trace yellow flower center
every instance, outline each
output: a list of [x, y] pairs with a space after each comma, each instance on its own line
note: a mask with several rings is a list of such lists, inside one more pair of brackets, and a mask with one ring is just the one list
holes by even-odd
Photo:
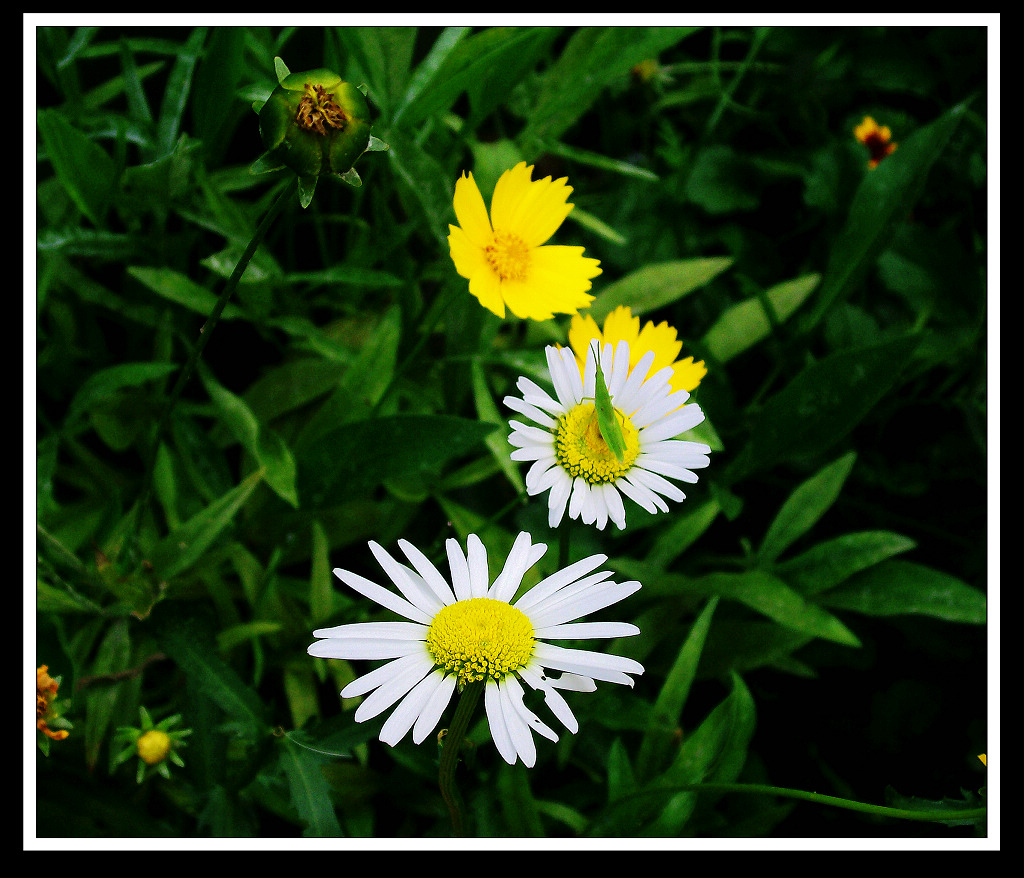
[[171, 748], [171, 738], [167, 733], [158, 729], [151, 729], [139, 737], [136, 745], [139, 757], [148, 765], [154, 765], [166, 760]]
[[531, 658], [534, 646], [533, 627], [528, 617], [521, 611], [503, 601], [490, 598], [471, 598], [446, 606], [436, 614], [428, 630], [426, 644], [428, 651], [438, 666], [457, 675], [460, 689], [469, 682], [490, 678], [498, 680], [526, 665]]
[[492, 243], [484, 247], [485, 257], [492, 270], [498, 275], [501, 280], [523, 280], [527, 275], [530, 264], [530, 249], [519, 236], [509, 232], [496, 231], [493, 235]]
[[327, 132], [325, 125], [337, 129], [342, 128], [349, 117], [333, 99], [333, 93], [327, 93], [322, 86], [306, 83], [305, 87], [306, 93], [300, 102], [296, 122], [304, 129], [325, 136]]
[[601, 434], [594, 403], [580, 403], [559, 419], [555, 433], [556, 459], [572, 478], [581, 477], [591, 485], [616, 481], [632, 467], [639, 453], [638, 431], [630, 419], [616, 408], [614, 412], [621, 428], [625, 446], [623, 461], [619, 461]]

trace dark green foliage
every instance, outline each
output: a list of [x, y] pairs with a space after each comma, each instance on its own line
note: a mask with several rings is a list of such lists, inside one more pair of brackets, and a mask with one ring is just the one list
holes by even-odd
[[[625, 303], [643, 320], [668, 321], [708, 372], [694, 395], [709, 417], [694, 436], [712, 446], [711, 464], [668, 515], [632, 510], [624, 533], [568, 524], [573, 558], [604, 551], [615, 571], [644, 585], [609, 617], [637, 622], [643, 633], [608, 646], [645, 664], [635, 689], [568, 695], [581, 731], [538, 743], [538, 766], [505, 765], [479, 716], [469, 729], [475, 757], [458, 771], [470, 830], [483, 837], [983, 835], [984, 821], [956, 813], [982, 807], [986, 742], [987, 506], [987, 36], [985, 27], [535, 27], [141, 28], [44, 26], [36, 29], [36, 661], [62, 677], [73, 733], [37, 755], [35, 827], [39, 836], [449, 836], [433, 738], [391, 749], [376, 740], [383, 717], [358, 725], [337, 693], [363, 667], [308, 657], [313, 628], [382, 617], [329, 572], [340, 565], [382, 582], [365, 545], [407, 539], [439, 562], [445, 538], [479, 534], [499, 566], [519, 529], [553, 546], [538, 568], [550, 573], [558, 554], [542, 498], [527, 499], [500, 401], [521, 374], [542, 380], [544, 344], [567, 344], [568, 319], [530, 325], [485, 313], [454, 271], [446, 240], [456, 178], [472, 169], [487, 198], [499, 173], [525, 158], [539, 175], [568, 176], [575, 208], [553, 242], [581, 245], [603, 265], [593, 287], [596, 320]], [[375, 136], [390, 146], [358, 159], [359, 188], [323, 178], [304, 209], [287, 172], [249, 174], [263, 148], [256, 112], [277, 85], [275, 55], [292, 70], [330, 69], [366, 91]], [[182, 767], [136, 785], [134, 764], [113, 765], [114, 729], [137, 722], [140, 707], [192, 729]], [[289, 199], [246, 268], [162, 434], [156, 428], [204, 323], [261, 219], [287, 186]], [[948, 821], [916, 822], [836, 810], [767, 793], [693, 792], [692, 784], [772, 784], [909, 810], [950, 811]], [[899, 147], [873, 171], [851, 131], [868, 114], [891, 128]]]

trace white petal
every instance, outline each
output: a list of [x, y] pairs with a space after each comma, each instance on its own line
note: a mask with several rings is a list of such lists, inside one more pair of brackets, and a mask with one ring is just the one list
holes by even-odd
[[492, 680], [488, 680], [485, 686], [484, 698], [485, 710], [492, 739], [498, 752], [507, 763], [511, 765], [516, 762], [516, 751], [502, 711], [500, 703], [501, 697], [499, 693], [498, 684]]
[[554, 448], [554, 439], [551, 431], [543, 428], [523, 424], [512, 419], [509, 423], [513, 430], [508, 439], [509, 444], [519, 447], [530, 447], [539, 445]]
[[572, 404], [575, 405], [581, 402], [584, 397], [583, 392], [583, 383], [578, 364], [573, 351], [571, 348], [563, 348], [560, 353], [564, 371], [568, 380]]
[[578, 723], [567, 702], [555, 689], [548, 680], [528, 667], [523, 667], [518, 672], [531, 687], [543, 692], [545, 703], [558, 720], [574, 735], [578, 730]]
[[613, 483], [605, 483], [602, 488], [602, 492], [608, 513], [608, 517], [613, 521], [620, 530], [625, 528], [625, 508], [618, 490]]
[[380, 666], [347, 684], [340, 692], [342, 698], [351, 698], [366, 694], [401, 673], [409, 667], [422, 662], [422, 654], [414, 653], [394, 660]]
[[526, 416], [535, 422], [553, 430], [557, 424], [556, 420], [535, 405], [517, 397], [507, 396], [503, 399], [503, 403], [509, 408]]
[[575, 404], [574, 396], [568, 374], [563, 366], [563, 362], [555, 346], [546, 346], [545, 353], [551, 378], [557, 398], [562, 405], [567, 408]]
[[536, 746], [529, 727], [512, 702], [509, 692], [505, 685], [509, 677], [498, 683], [498, 700], [504, 721], [514, 748], [519, 757], [527, 767], [533, 767], [536, 762]]
[[471, 596], [471, 591], [468, 562], [457, 540], [450, 538], [446, 540], [446, 550], [449, 562], [452, 579], [453, 589], [457, 600], [468, 600]]
[[634, 624], [622, 622], [579, 622], [540, 627], [534, 628], [534, 636], [538, 638], [570, 640], [613, 638], [628, 636], [634, 636], [640, 633], [640, 629]]
[[586, 650], [564, 648], [553, 644], [537, 642], [534, 649], [534, 658], [546, 667], [562, 670], [600, 680], [621, 683], [632, 686], [634, 681], [626, 675], [631, 673], [638, 674], [643, 673], [643, 667], [633, 659]]
[[423, 707], [426, 703], [436, 686], [434, 676], [430, 674], [416, 684], [400, 702], [384, 723], [379, 734], [379, 740], [393, 747], [397, 745], [411, 729], [418, 718]]
[[681, 481], [693, 483], [698, 482], [698, 476], [689, 470], [675, 464], [654, 458], [648, 455], [641, 455], [636, 462], [639, 468]]
[[477, 534], [469, 534], [467, 539], [468, 561], [470, 584], [470, 593], [473, 598], [486, 597], [489, 585], [489, 573], [487, 561], [486, 549]]
[[524, 401], [538, 408], [556, 415], [565, 414], [565, 407], [559, 402], [551, 397], [547, 392], [534, 382], [525, 376], [521, 376], [517, 382], [517, 387], [523, 394]]
[[558, 735], [523, 703], [524, 692], [520, 683], [513, 675], [509, 675], [504, 678], [503, 682], [510, 701], [520, 717], [533, 731], [553, 742], [558, 742]]
[[656, 511], [667, 512], [669, 507], [660, 496], [645, 485], [642, 480], [635, 477], [634, 470], [640, 473], [639, 467], [635, 467], [616, 483], [620, 491], [653, 515]]
[[432, 621], [432, 614], [425, 612], [403, 598], [359, 575], [336, 567], [332, 573], [354, 590], [384, 607], [406, 618], [429, 625]]
[[[622, 583], [609, 582], [601, 584], [567, 597], [563, 600], [554, 600], [530, 611], [530, 619], [535, 628], [546, 627], [572, 621], [621, 601], [641, 588], [641, 584], [635, 580]], [[559, 598], [562, 593], [560, 592], [554, 597]], [[570, 589], [564, 589], [567, 594]]]
[[413, 571], [398, 562], [379, 544], [371, 540], [368, 545], [380, 565], [408, 601], [426, 613], [433, 615], [443, 607], [441, 600], [426, 586], [421, 577]]
[[449, 703], [457, 681], [456, 675], [446, 675], [439, 669], [433, 673], [427, 678], [436, 680], [436, 684], [426, 704], [422, 709], [413, 729], [413, 741], [417, 744], [421, 743], [436, 727], [441, 716]]
[[613, 399], [615, 406], [624, 412], [629, 413], [635, 412], [640, 406], [637, 394], [645, 379], [655, 356], [654, 351], [648, 351], [630, 372], [628, 377], [622, 388], [620, 388]]
[[572, 481], [566, 473], [562, 470], [562, 477], [557, 480], [551, 489], [548, 500], [549, 514], [548, 518], [549, 528], [557, 528], [565, 512], [567, 503], [572, 487]]
[[398, 544], [419, 574], [443, 604], [448, 605], [455, 602], [455, 597], [451, 587], [438, 570], [419, 549], [406, 540], [400, 539]]
[[548, 612], [550, 608], [561, 605], [565, 600], [575, 599], [577, 595], [585, 592], [589, 593], [596, 586], [613, 576], [614, 572], [610, 570], [603, 570], [589, 575], [569, 585], [563, 587], [557, 591], [533, 604], [529, 609], [531, 621]]
[[392, 659], [414, 654], [421, 654], [424, 650], [423, 643], [418, 641], [366, 638], [331, 638], [316, 641], [307, 648], [308, 655], [324, 658], [355, 660]]
[[537, 445], [530, 445], [521, 447], [510, 453], [510, 458], [515, 461], [531, 461], [545, 459], [549, 459], [554, 460], [554, 453], [553, 448]]
[[425, 640], [428, 628], [421, 624], [413, 622], [394, 622], [376, 622], [350, 623], [329, 628], [318, 629], [313, 632], [313, 636], [317, 638], [343, 638], [366, 639]]
[[487, 596], [497, 600], [508, 602], [515, 593], [529, 567], [527, 563], [531, 555], [530, 551], [532, 544], [531, 536], [526, 532], [520, 532], [517, 537], [502, 569], [489, 590]]
[[553, 457], [549, 459], [541, 459], [532, 464], [526, 475], [525, 484], [529, 495], [533, 496], [551, 488], [564, 472]]
[[611, 369], [606, 371], [607, 388], [613, 400], [620, 393], [629, 375], [629, 358], [630, 352], [628, 342], [621, 340], [615, 346], [613, 358], [608, 358], [611, 363]]
[[587, 499], [589, 495], [589, 485], [580, 477], [573, 478], [572, 488], [572, 492], [569, 499], [569, 513], [570, 519], [575, 519], [579, 518], [584, 508]]
[[634, 414], [631, 418], [635, 427], [642, 429], [666, 417], [681, 407], [689, 397], [689, 393], [684, 390], [679, 390], [663, 398], [657, 398], [650, 401]]
[[673, 438], [701, 423], [705, 418], [704, 412], [697, 403], [690, 403], [660, 421], [642, 429], [638, 437], [642, 448], [653, 442]]
[[595, 554], [575, 562], [542, 580], [517, 601], [514, 606], [524, 612], [529, 613], [530, 608], [538, 605], [540, 601], [564, 587], [573, 583], [603, 564], [609, 557], [602, 554]]
[[376, 716], [392, 705], [405, 695], [431, 671], [434, 662], [425, 655], [422, 662], [410, 665], [399, 673], [389, 679], [366, 697], [356, 709], [353, 717], [356, 722], [363, 722]]
[[685, 494], [678, 487], [662, 477], [641, 467], [635, 467], [630, 470], [629, 475], [634, 484], [638, 483], [657, 493], [677, 502], [682, 502], [685, 498]]

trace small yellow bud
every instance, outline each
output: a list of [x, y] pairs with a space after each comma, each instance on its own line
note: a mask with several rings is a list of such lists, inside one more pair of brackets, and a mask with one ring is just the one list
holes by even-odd
[[165, 732], [158, 729], [152, 729], [139, 736], [136, 746], [139, 758], [148, 765], [155, 765], [164, 761], [170, 752], [172, 744], [170, 736]]

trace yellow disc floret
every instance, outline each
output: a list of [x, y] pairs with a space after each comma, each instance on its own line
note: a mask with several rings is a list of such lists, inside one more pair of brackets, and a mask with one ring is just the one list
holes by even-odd
[[620, 425], [625, 445], [623, 460], [619, 461], [601, 434], [594, 403], [582, 403], [577, 405], [559, 419], [555, 433], [556, 457], [559, 463], [572, 478], [581, 477], [591, 485], [616, 481], [632, 467], [639, 453], [638, 431], [628, 416], [615, 408], [614, 414]]
[[533, 625], [524, 613], [504, 601], [481, 597], [456, 602], [441, 609], [436, 615], [428, 630], [426, 644], [429, 653], [439, 667], [457, 675], [460, 688], [470, 682], [490, 678], [497, 681], [527, 664], [531, 658], [534, 646]]
[[529, 248], [519, 236], [510, 232], [496, 231], [493, 236], [493, 242], [484, 247], [485, 258], [493, 271], [498, 275], [501, 280], [509, 280], [520, 281], [526, 278], [530, 263], [530, 253]]

